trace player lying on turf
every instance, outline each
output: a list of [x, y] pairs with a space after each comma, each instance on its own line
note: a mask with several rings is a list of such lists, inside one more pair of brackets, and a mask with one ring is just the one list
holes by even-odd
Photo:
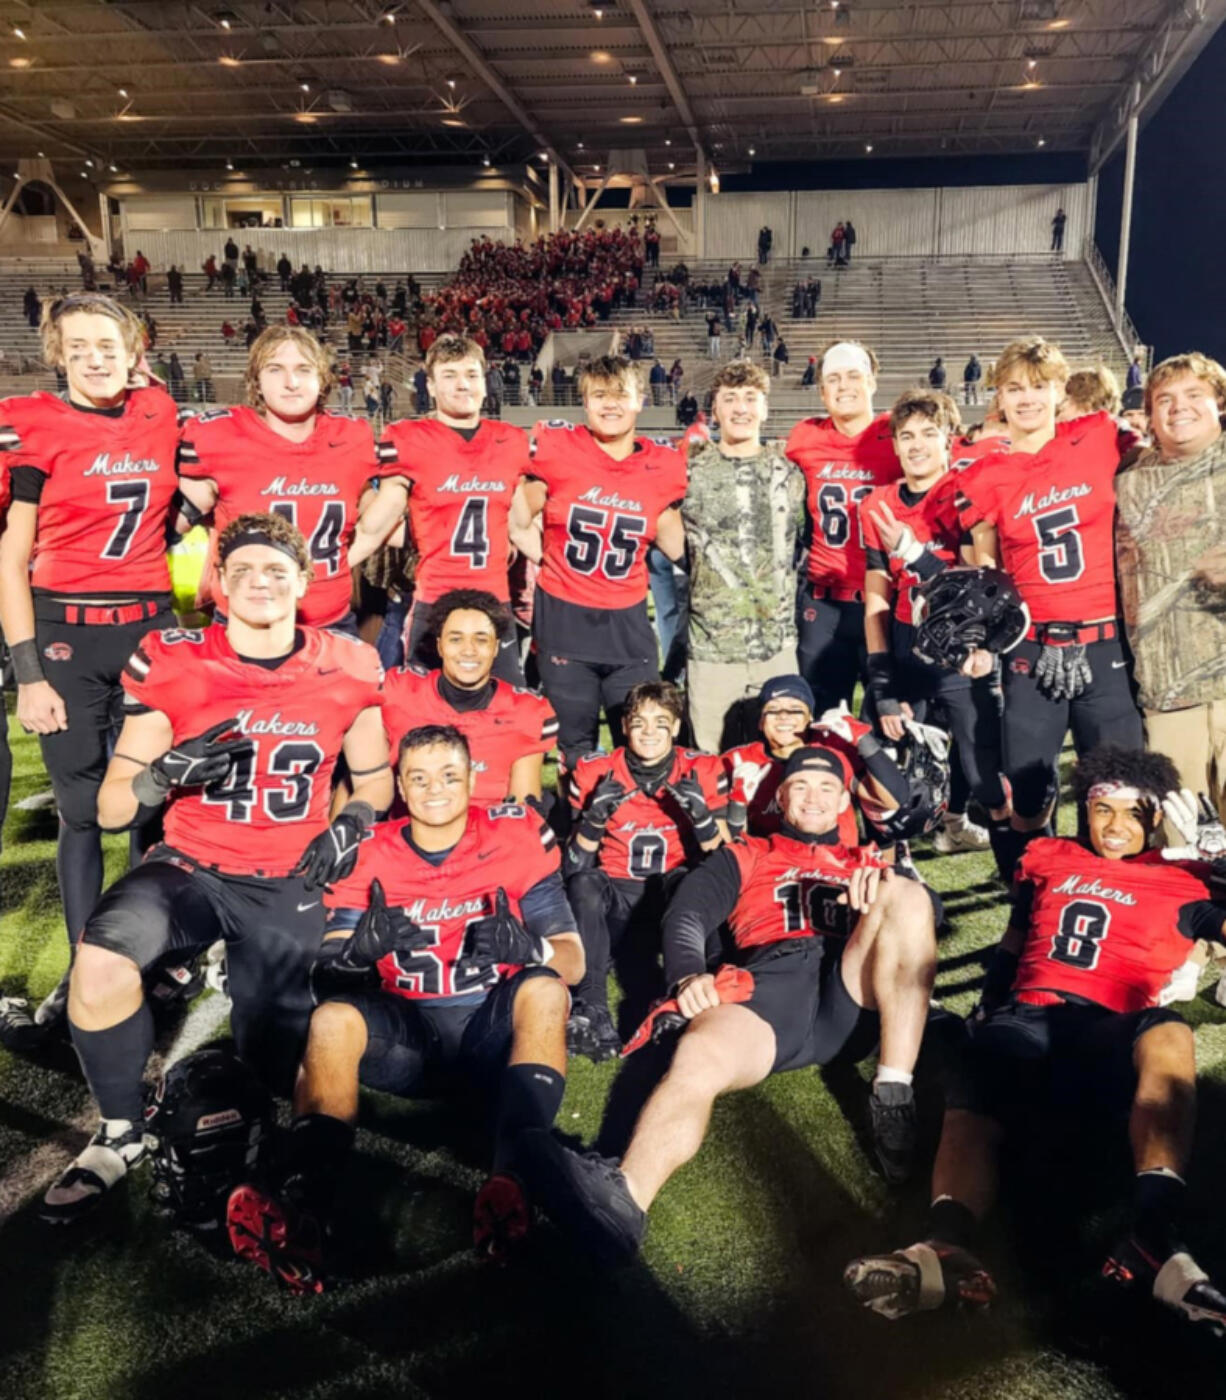
[[485, 809], [469, 802], [475, 776], [464, 736], [454, 727], [428, 725], [410, 731], [401, 742], [397, 780], [410, 815], [381, 825], [361, 849], [355, 869], [328, 893], [328, 934], [311, 973], [316, 996], [281, 1176], [270, 1190], [251, 1183], [234, 1189], [227, 1220], [234, 1249], [296, 1292], [320, 1292], [325, 1285], [329, 1223], [337, 1180], [353, 1142], [360, 1085], [403, 1096], [419, 1094], [428, 1075], [459, 1069], [491, 1098], [494, 1112], [493, 1173], [478, 1195], [473, 1225], [477, 1246], [498, 1254], [528, 1228], [528, 1207], [514, 1175], [516, 1138], [523, 1128], [550, 1126], [563, 1096], [566, 1065], [567, 984], [583, 976], [582, 949], [562, 885], [556, 837], [532, 810], [515, 804]]
[[[51, 1223], [69, 1223], [89, 1211], [146, 1154], [142, 1138], [142, 1075], [154, 1042], [153, 1018], [142, 991], [142, 974], [172, 953], [179, 962], [225, 939], [232, 1026], [240, 1055], [276, 1090], [288, 1093], [305, 1044], [311, 1005], [308, 972], [323, 935], [322, 886], [350, 869], [369, 824], [391, 804], [392, 784], [380, 712], [382, 672], [374, 649], [343, 634], [295, 626], [295, 609], [310, 580], [311, 565], [303, 535], [280, 515], [241, 515], [223, 531], [218, 544], [220, 594], [229, 618], [225, 627], [155, 632], [142, 640], [124, 670], [125, 721], [98, 797], [101, 826], [120, 830], [164, 806], [165, 841], [103, 895], [86, 922], [73, 963], [67, 1008], [72, 1039], [103, 1122], [88, 1146], [47, 1192], [40, 1214]], [[353, 798], [329, 825], [330, 779], [342, 751], [353, 782]]]
[[[859, 1060], [881, 1045], [871, 1102], [872, 1130], [879, 1159], [892, 1180], [904, 1179], [911, 1169], [916, 1133], [911, 1079], [926, 1021], [936, 962], [933, 904], [925, 885], [894, 873], [872, 847], [847, 848], [838, 842], [838, 816], [849, 800], [841, 757], [828, 748], [805, 747], [790, 755], [780, 795], [784, 826], [771, 838], [746, 838], [717, 851], [684, 881], [668, 908], [664, 926], [665, 975], [689, 1024], [681, 1036], [670, 1070], [647, 1101], [622, 1162], [568, 1151], [547, 1130], [524, 1133], [518, 1159], [531, 1193], [551, 1217], [597, 1257], [612, 1261], [629, 1258], [644, 1239], [649, 1206], [666, 1181], [700, 1149], [717, 1096], [758, 1084], [771, 1073], [844, 1059]], [[723, 1003], [706, 961], [706, 938], [727, 919], [739, 960], [752, 976], [752, 995], [742, 1004]]]
[[623, 1045], [609, 1012], [607, 984], [612, 951], [622, 944], [619, 970], [632, 1016], [640, 1019], [661, 990], [658, 967], [660, 922], [669, 898], [685, 872], [722, 843], [727, 781], [719, 758], [675, 746], [685, 708], [682, 693], [668, 681], [637, 684], [626, 697], [622, 721], [626, 744], [609, 755], [595, 754], [582, 757], [571, 776], [572, 830], [564, 858], [567, 892], [585, 950], [586, 972], [578, 987], [567, 1029], [568, 1049], [597, 1061], [615, 1056]]
[[384, 720], [393, 753], [406, 732], [427, 723], [453, 725], [468, 738], [475, 776], [473, 800], [483, 805], [542, 798], [542, 759], [554, 747], [559, 725], [550, 703], [537, 693], [511, 684], [493, 674], [503, 641], [516, 632], [510, 610], [491, 593], [466, 587], [447, 591], [426, 611], [419, 635], [436, 645], [442, 669], [431, 670], [413, 662], [388, 674], [385, 685]]
[[1143, 1288], [1188, 1319], [1226, 1327], [1226, 1302], [1181, 1242], [1180, 1214], [1195, 1119], [1196, 1076], [1194, 1035], [1181, 1016], [1163, 1002], [1163, 990], [1188, 957], [1191, 939], [1223, 939], [1223, 907], [1209, 901], [1208, 864], [1172, 862], [1151, 847], [1162, 819], [1162, 797], [1177, 786], [1177, 770], [1163, 755], [1103, 745], [1079, 761], [1073, 782], [1087, 837], [1034, 840], [1019, 863], [1013, 912], [985, 982], [983, 1006], [971, 1023], [969, 1043], [950, 1089], [932, 1183], [933, 1199], [925, 1238], [903, 1251], [854, 1260], [844, 1279], [858, 1301], [889, 1318], [953, 1304], [987, 1307], [996, 1293], [990, 1272], [974, 1253], [979, 1229], [997, 1194], [998, 1157], [1014, 1119], [1058, 1102], [1084, 1113], [1099, 1105], [1126, 1116], [1136, 1178], [1131, 1230], [1108, 1254], [1102, 1274], [1120, 1284]]
[[963, 778], [963, 806], [946, 814], [934, 835], [934, 848], [942, 854], [987, 848], [990, 833], [967, 820], [964, 802], [968, 789], [1001, 831], [1008, 828], [1010, 812], [1001, 777], [999, 712], [987, 677], [976, 678], [921, 660], [914, 655], [913, 588], [960, 560], [962, 534], [955, 498], [956, 477], [950, 470], [950, 442], [960, 423], [952, 398], [938, 391], [911, 390], [895, 402], [890, 419], [895, 448], [904, 473], [903, 480], [871, 490], [860, 504], [867, 560], [865, 614], [869, 700], [866, 709], [889, 741], [903, 738], [905, 716], [940, 725], [949, 732]]

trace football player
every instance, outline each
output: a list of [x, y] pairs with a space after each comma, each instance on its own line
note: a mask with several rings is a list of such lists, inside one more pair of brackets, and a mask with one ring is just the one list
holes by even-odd
[[800, 468], [806, 480], [810, 536], [806, 576], [799, 593], [798, 668], [815, 693], [819, 712], [850, 702], [863, 669], [864, 647], [863, 599], [865, 560], [859, 505], [871, 489], [897, 480], [901, 473], [891, 437], [889, 414], [874, 415], [873, 402], [878, 364], [875, 354], [856, 342], [839, 342], [823, 350], [818, 367], [821, 396], [830, 416], [803, 420], [791, 430], [785, 452]]
[[671, 683], [660, 681], [639, 683], [626, 696], [622, 721], [626, 745], [610, 753], [582, 757], [571, 775], [572, 824], [564, 861], [567, 890], [585, 950], [586, 973], [578, 988], [568, 1027], [568, 1049], [597, 1061], [617, 1055], [623, 1045], [609, 1013], [607, 983], [612, 951], [623, 944], [619, 970], [632, 1014], [639, 1019], [658, 993], [659, 924], [668, 900], [685, 872], [723, 842], [722, 820], [728, 784], [720, 758], [675, 746], [684, 713], [684, 697]]
[[[306, 537], [314, 575], [298, 619], [304, 625], [342, 627], [356, 635], [351, 606], [350, 548], [358, 529], [363, 538], [352, 562], [359, 563], [399, 524], [405, 508], [405, 481], [394, 464], [378, 465], [369, 423], [323, 409], [332, 381], [328, 351], [308, 330], [281, 324], [264, 330], [251, 346], [245, 378], [248, 405], [214, 409], [184, 421], [179, 449], [179, 467], [185, 504], [180, 525], [189, 527], [210, 515], [217, 535], [241, 513], [274, 512], [287, 518]], [[210, 578], [201, 593], [216, 592]], [[377, 493], [369, 484], [378, 477], [381, 489]]]
[[[638, 366], [621, 356], [602, 356], [589, 361], [580, 372], [580, 385], [586, 417], [584, 426], [556, 420], [536, 426], [529, 478], [513, 515], [514, 541], [542, 566], [535, 595], [533, 629], [542, 687], [560, 719], [559, 748], [568, 769], [597, 745], [602, 706], [613, 735], [622, 732], [621, 709], [634, 684], [659, 678], [657, 641], [647, 615], [647, 549], [654, 539], [669, 558], [679, 559], [684, 551], [684, 532], [679, 509], [688, 485], [685, 460], [672, 443], [636, 437], [636, 422], [644, 394]], [[543, 514], [543, 538], [537, 538], [533, 521]]]
[[[387, 427], [377, 450], [384, 469], [402, 474], [410, 482], [409, 515], [411, 534], [419, 553], [413, 606], [406, 625], [405, 659], [433, 665], [436, 659], [425, 649], [432, 605], [453, 588], [490, 592], [500, 603], [509, 604], [510, 518], [512, 504], [528, 466], [529, 439], [522, 428], [480, 415], [486, 395], [484, 354], [480, 345], [468, 337], [448, 334], [433, 341], [425, 360], [428, 389], [436, 407], [433, 417], [400, 421]], [[514, 632], [501, 637], [493, 674], [517, 687], [525, 683]]]
[[[17, 717], [25, 731], [37, 733], [58, 808], [57, 876], [70, 944], [78, 936], [102, 888], [103, 868], [97, 799], [113, 734], [121, 719], [120, 673], [141, 636], [152, 628], [174, 626], [166, 552], [167, 525], [177, 487], [174, 462], [177, 409], [161, 386], [137, 387], [144, 328], [131, 312], [99, 293], [80, 293], [48, 303], [42, 323], [43, 359], [67, 376], [66, 396], [40, 392], [0, 403], [0, 456], [7, 471], [12, 497], [0, 542], [0, 627], [9, 646], [17, 685]], [[133, 832], [133, 858], [138, 857], [150, 833]]]
[[1209, 900], [1209, 864], [1164, 860], [1175, 852], [1150, 849], [1179, 776], [1166, 756], [1103, 746], [1079, 760], [1072, 781], [1086, 836], [1032, 841], [1020, 859], [1010, 923], [991, 963], [960, 1069], [949, 1087], [925, 1237], [904, 1251], [854, 1260], [845, 1271], [845, 1282], [858, 1301], [889, 1319], [946, 1306], [988, 1307], [997, 1292], [990, 1272], [975, 1254], [980, 1226], [997, 1196], [999, 1154], [1010, 1129], [1059, 1102], [1083, 1115], [1104, 1108], [1127, 1120], [1135, 1175], [1131, 1229], [1111, 1250], [1102, 1271], [1106, 1279], [1142, 1289], [1189, 1320], [1226, 1329], [1226, 1301], [1182, 1243], [1181, 1214], [1194, 1127], [1196, 1094], [1195, 1040], [1187, 1023], [1165, 1000], [1164, 990], [1198, 938], [1224, 939], [1223, 908]]
[[[870, 1107], [877, 1156], [891, 1180], [904, 1179], [911, 1169], [916, 1137], [912, 1074], [926, 1020], [936, 963], [933, 902], [923, 884], [894, 873], [872, 847], [847, 848], [838, 841], [838, 813], [850, 802], [839, 754], [815, 745], [797, 750], [788, 759], [780, 799], [784, 822], [775, 836], [735, 841], [714, 854], [685, 879], [668, 907], [664, 924], [664, 972], [686, 1022], [669, 1071], [646, 1103], [622, 1162], [568, 1151], [549, 1132], [526, 1132], [518, 1156], [529, 1189], [551, 1217], [598, 1257], [611, 1262], [631, 1257], [643, 1239], [650, 1205], [667, 1180], [699, 1150], [717, 1096], [758, 1084], [770, 1074], [835, 1060], [859, 1060], [881, 1045]], [[707, 971], [706, 939], [726, 919], [752, 988], [748, 1001], [721, 1001], [717, 978]]]
[[477, 1197], [473, 1231], [479, 1248], [498, 1254], [528, 1227], [528, 1208], [516, 1175], [516, 1140], [524, 1129], [550, 1126], [563, 1096], [566, 1066], [565, 1025], [569, 998], [565, 985], [583, 976], [583, 953], [560, 877], [556, 836], [530, 809], [516, 804], [485, 809], [469, 802], [474, 779], [466, 738], [454, 727], [429, 725], [410, 730], [399, 746], [398, 781], [409, 817], [382, 824], [362, 847], [355, 870], [328, 893], [328, 933], [311, 975], [317, 997], [280, 1179], [274, 1193], [243, 1184], [230, 1196], [229, 1235], [238, 1254], [257, 1263], [295, 1293], [320, 1292], [327, 1281], [322, 1257], [339, 1173], [354, 1139], [360, 1085], [403, 1096], [416, 1095], [429, 1071], [460, 1069], [492, 1099], [494, 1170]]
[[[164, 810], [165, 842], [106, 892], [89, 916], [78, 944], [69, 986], [68, 1018], [72, 1039], [102, 1120], [91, 1142], [47, 1192], [40, 1213], [49, 1223], [70, 1223], [87, 1214], [146, 1152], [142, 1137], [142, 1073], [153, 1045], [154, 1023], [142, 990], [142, 974], [171, 954], [178, 960], [225, 939], [232, 1026], [239, 1053], [277, 1091], [287, 1093], [303, 1051], [311, 1005], [308, 972], [323, 935], [322, 887], [351, 869], [365, 831], [392, 799], [392, 782], [380, 710], [382, 674], [374, 649], [342, 633], [296, 626], [295, 609], [310, 580], [311, 563], [303, 535], [280, 514], [239, 515], [220, 536], [218, 587], [228, 623], [201, 631], [167, 630], [144, 637], [124, 669], [125, 721], [98, 797], [98, 818], [105, 829], [124, 829], [147, 812]], [[353, 784], [351, 801], [329, 822], [332, 774], [343, 751]]]
[[[803, 676], [776, 676], [764, 684], [759, 696], [761, 741], [730, 750], [721, 757], [730, 782], [726, 821], [730, 835], [768, 836], [778, 831], [782, 821], [777, 797], [787, 758], [809, 741], [832, 747], [842, 758], [845, 784], [855, 801], [867, 801], [867, 811], [876, 817], [895, 810], [908, 797], [907, 781], [873, 734], [872, 727], [839, 710], [830, 711], [813, 724], [813, 694]], [[840, 811], [838, 819], [839, 840], [846, 846], [858, 845], [860, 837], [854, 800]]]
[[388, 674], [385, 684], [384, 717], [391, 752], [397, 752], [402, 735], [423, 724], [450, 724], [464, 734], [470, 746], [474, 777], [473, 802], [483, 805], [541, 800], [543, 756], [554, 747], [559, 724], [548, 701], [538, 693], [511, 685], [494, 674], [502, 643], [515, 630], [509, 608], [491, 593], [475, 589], [451, 589], [436, 600], [426, 614], [425, 636], [431, 640], [441, 660], [441, 669], [434, 670], [412, 663]]
[[[955, 490], [956, 477], [949, 469], [950, 443], [960, 424], [954, 400], [936, 390], [911, 390], [901, 396], [889, 415], [894, 444], [904, 475], [902, 480], [872, 490], [860, 504], [867, 561], [865, 615], [869, 709], [886, 738], [895, 743], [903, 738], [905, 718], [927, 721], [931, 709], [952, 737], [968, 791], [986, 810], [998, 831], [1009, 827], [1009, 802], [1001, 781], [999, 712], [987, 678], [975, 678], [921, 660], [914, 655], [913, 588], [960, 559], [963, 533], [958, 517]], [[947, 813], [933, 836], [934, 847], [941, 855], [987, 847], [990, 833], [968, 821], [964, 808]]]
[[972, 533], [977, 563], [1002, 568], [1013, 581], [1033, 620], [1026, 637], [1004, 661], [1003, 763], [1012, 798], [1011, 830], [997, 857], [1009, 871], [1028, 840], [1049, 830], [1058, 790], [1057, 759], [1069, 726], [1079, 755], [1105, 742], [1138, 749], [1143, 744], [1142, 721], [1132, 694], [1117, 612], [1113, 533], [1115, 507], [1114, 476], [1133, 439], [1106, 411], [1059, 423], [1056, 416], [1070, 372], [1059, 348], [1037, 336], [1013, 342], [1002, 351], [995, 368], [996, 396], [1009, 428], [1009, 450], [984, 458], [957, 477], [960, 519]]

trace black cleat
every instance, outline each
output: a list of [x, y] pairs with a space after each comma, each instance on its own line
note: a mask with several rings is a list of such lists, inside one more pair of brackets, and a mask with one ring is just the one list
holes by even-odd
[[580, 1154], [564, 1147], [547, 1129], [529, 1129], [517, 1138], [517, 1162], [534, 1200], [552, 1220], [598, 1262], [608, 1265], [625, 1264], [637, 1254], [647, 1230], [647, 1215], [632, 1198], [626, 1180], [616, 1161], [593, 1153]]
[[1186, 1321], [1210, 1331], [1217, 1337], [1226, 1336], [1226, 1298], [1187, 1250], [1177, 1249], [1164, 1259], [1154, 1256], [1129, 1235], [1118, 1242], [1102, 1266], [1102, 1277], [1125, 1288], [1141, 1288], [1149, 1292], [1157, 1302], [1181, 1315]]
[[918, 1129], [913, 1089], [908, 1085], [888, 1082], [876, 1085], [871, 1092], [869, 1103], [871, 1131], [877, 1157], [886, 1180], [893, 1185], [904, 1184], [913, 1174], [917, 1147]]
[[0, 1046], [13, 1052], [27, 1053], [40, 1048], [47, 1038], [47, 1032], [35, 1021], [28, 998], [13, 996], [0, 996]]
[[622, 1049], [622, 1043], [607, 1007], [576, 1000], [573, 1005], [566, 1031], [568, 1054], [584, 1056], [598, 1063], [618, 1056]]
[[861, 1305], [893, 1321], [919, 1311], [932, 1311], [948, 1305], [982, 1311], [989, 1307], [997, 1294], [993, 1278], [977, 1258], [962, 1248], [932, 1239], [888, 1254], [858, 1258], [846, 1266], [843, 1277], [846, 1288]]
[[43, 1222], [58, 1225], [74, 1224], [94, 1212], [106, 1194], [134, 1167], [144, 1160], [147, 1153], [142, 1124], [122, 1119], [104, 1120], [86, 1147], [46, 1192], [38, 1213]]

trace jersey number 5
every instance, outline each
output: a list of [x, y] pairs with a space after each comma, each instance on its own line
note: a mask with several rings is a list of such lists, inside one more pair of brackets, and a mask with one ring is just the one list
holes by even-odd
[[1077, 529], [1081, 522], [1075, 506], [1069, 505], [1034, 516], [1032, 522], [1040, 546], [1038, 561], [1041, 576], [1050, 583], [1066, 583], [1078, 579], [1085, 569], [1081, 538]]

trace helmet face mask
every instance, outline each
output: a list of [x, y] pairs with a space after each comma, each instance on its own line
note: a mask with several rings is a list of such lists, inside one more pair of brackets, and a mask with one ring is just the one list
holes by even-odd
[[896, 809], [874, 812], [865, 807], [865, 816], [878, 834], [889, 841], [909, 840], [936, 830], [948, 808], [950, 792], [949, 741], [945, 733], [930, 726], [907, 720], [902, 740], [887, 747], [908, 782], [909, 795]]
[[993, 568], [949, 568], [920, 586], [914, 593], [913, 615], [916, 632], [913, 654], [928, 664], [960, 670], [974, 650], [982, 649], [999, 656], [1011, 650], [1024, 638], [1030, 624], [1029, 611], [1007, 575]]

